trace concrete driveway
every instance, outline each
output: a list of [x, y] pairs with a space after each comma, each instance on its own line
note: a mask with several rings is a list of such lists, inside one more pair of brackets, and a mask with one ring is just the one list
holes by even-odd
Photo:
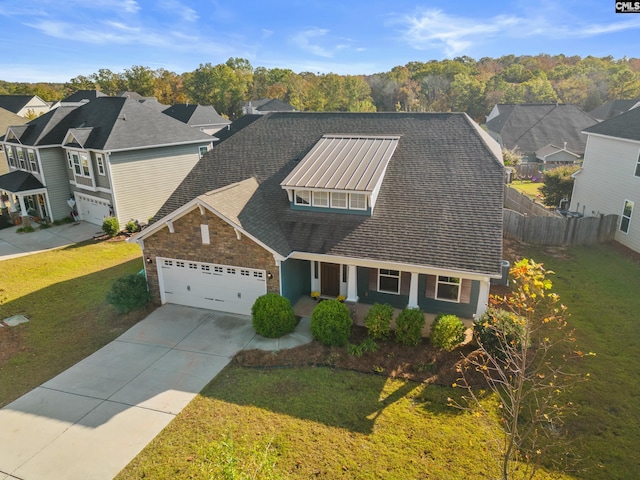
[[69, 369], [0, 410], [0, 480], [17, 479], [29, 480], [64, 479], [111, 479], [137, 455], [191, 400], [194, 396], [226, 366], [234, 354], [243, 349], [259, 348], [269, 350], [293, 347], [310, 341], [309, 320], [303, 319], [294, 333], [277, 340], [265, 339], [255, 334], [249, 317], [173, 305], [164, 305], [117, 339]]
[[77, 222], [56, 226], [41, 230], [38, 227], [34, 232], [26, 233], [17, 233], [18, 227], [9, 227], [4, 229], [0, 229], [0, 261], [7, 259], [71, 245], [78, 242], [90, 239], [103, 234], [101, 227], [84, 221]]

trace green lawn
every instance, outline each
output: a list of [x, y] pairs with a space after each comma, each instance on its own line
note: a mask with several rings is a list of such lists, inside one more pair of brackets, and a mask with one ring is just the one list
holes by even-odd
[[[457, 390], [322, 368], [254, 370], [230, 365], [118, 476], [118, 480], [147, 478], [240, 479], [310, 478], [385, 479], [441, 478], [445, 479], [494, 478], [496, 474], [487, 435], [474, 415], [447, 407], [447, 397], [460, 394]], [[570, 323], [577, 328], [578, 349], [598, 354], [572, 365], [573, 369], [590, 373], [591, 380], [576, 387], [571, 394], [578, 415], [566, 419], [567, 433], [578, 459], [577, 469], [567, 475], [545, 471], [535, 478], [598, 479], [640, 479], [640, 424], [639, 347], [636, 314], [640, 309], [640, 267], [609, 246], [562, 249], [527, 248], [524, 254], [554, 270], [554, 289], [571, 311]]]
[[142, 267], [141, 253], [138, 246], [119, 241], [94, 242], [90, 241], [62, 249], [21, 257], [0, 262], [0, 289], [5, 289], [0, 298], [6, 297], [0, 308], [0, 319], [22, 313], [30, 322], [14, 327], [4, 327], [0, 333], [2, 348], [0, 352], [0, 406], [6, 404], [81, 360], [115, 338], [141, 318], [141, 311], [120, 317], [105, 300], [105, 295], [113, 280], [123, 275], [138, 272]]
[[528, 196], [529, 198], [534, 199], [538, 199], [539, 190], [544, 184], [540, 182], [535, 182], [535, 183], [530, 180], [514, 180], [509, 186]]

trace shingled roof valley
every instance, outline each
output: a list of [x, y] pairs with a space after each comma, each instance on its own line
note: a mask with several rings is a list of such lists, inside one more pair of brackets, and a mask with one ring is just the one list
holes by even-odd
[[[503, 165], [481, 129], [466, 114], [440, 113], [296, 113], [268, 113], [216, 146], [204, 156], [155, 216], [159, 220], [199, 196], [226, 186], [254, 178], [259, 187], [237, 215], [244, 229], [284, 256], [296, 251], [389, 261], [485, 274], [499, 274], [502, 248]], [[386, 170], [374, 212], [372, 216], [292, 210], [286, 193], [280, 184], [324, 134], [337, 132], [343, 135], [402, 135]]]

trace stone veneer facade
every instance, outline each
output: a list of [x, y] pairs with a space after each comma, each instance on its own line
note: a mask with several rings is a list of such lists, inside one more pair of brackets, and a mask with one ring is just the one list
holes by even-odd
[[[148, 284], [154, 301], [160, 302], [160, 295], [156, 257], [174, 258], [202, 262], [265, 270], [273, 275], [272, 279], [267, 279], [267, 291], [280, 294], [280, 272], [273, 255], [242, 233], [239, 241], [237, 237], [234, 228], [206, 209], [202, 216], [198, 207], [173, 222], [174, 233], [170, 233], [169, 228], [165, 227], [144, 239], [144, 247], [143, 254]], [[207, 224], [209, 228], [210, 244], [202, 244], [201, 225]]]

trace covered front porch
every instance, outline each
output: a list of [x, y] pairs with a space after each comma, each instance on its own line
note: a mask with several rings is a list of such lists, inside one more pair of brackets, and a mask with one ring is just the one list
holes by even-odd
[[18, 170], [0, 176], [0, 214], [2, 217], [2, 224], [9, 225], [19, 225], [28, 226], [33, 222], [50, 221], [48, 199], [46, 189], [40, 181], [28, 172]]

